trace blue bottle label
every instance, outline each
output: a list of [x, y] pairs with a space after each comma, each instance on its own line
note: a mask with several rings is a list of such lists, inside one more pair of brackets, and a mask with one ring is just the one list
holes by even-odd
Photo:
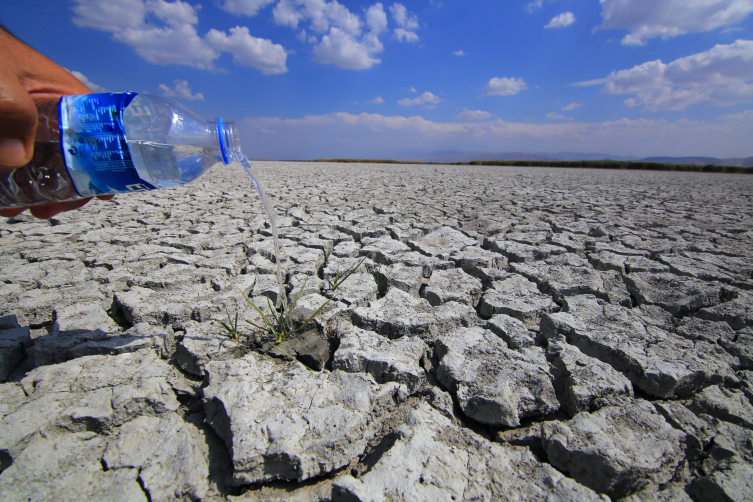
[[67, 96], [62, 97], [59, 106], [59, 113], [61, 144], [66, 164], [75, 189], [80, 196], [85, 197], [116, 193], [122, 193], [155, 189], [156, 187], [139, 177], [128, 148], [122, 122], [122, 112], [137, 93], [127, 92], [125, 93], [109, 93]]

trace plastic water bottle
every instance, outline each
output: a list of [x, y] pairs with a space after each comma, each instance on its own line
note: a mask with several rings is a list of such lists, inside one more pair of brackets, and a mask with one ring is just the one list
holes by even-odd
[[179, 103], [159, 96], [127, 92], [70, 96], [38, 103], [39, 120], [32, 163], [14, 170], [0, 169], [0, 208], [31, 206], [101, 195], [142, 191], [185, 184], [197, 178], [217, 162], [229, 163], [246, 160], [240, 149], [236, 125], [218, 118], [214, 121], [206, 121]]

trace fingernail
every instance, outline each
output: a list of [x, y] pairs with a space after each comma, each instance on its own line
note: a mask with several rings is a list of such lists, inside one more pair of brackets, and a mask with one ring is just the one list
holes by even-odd
[[22, 141], [18, 139], [6, 138], [0, 138], [0, 165], [7, 166], [22, 166], [26, 160], [26, 153]]

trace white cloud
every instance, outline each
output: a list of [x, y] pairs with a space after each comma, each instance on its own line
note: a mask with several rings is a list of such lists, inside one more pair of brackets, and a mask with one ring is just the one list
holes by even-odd
[[164, 20], [169, 26], [178, 26], [186, 24], [198, 24], [198, 16], [194, 8], [188, 3], [177, 0], [173, 2], [168, 2], [164, 0], [146, 0], [147, 10], [151, 12], [158, 18]]
[[239, 125], [244, 151], [253, 151], [258, 158], [386, 158], [403, 156], [403, 152], [450, 150], [483, 152], [526, 151], [542, 151], [542, 144], [549, 151], [607, 152], [614, 155], [657, 156], [678, 156], [699, 155], [720, 157], [742, 157], [750, 155], [749, 140], [753, 135], [753, 113], [728, 120], [715, 121], [627, 119], [603, 122], [583, 123], [563, 121], [534, 123], [493, 120], [485, 122], [433, 122], [418, 116], [404, 117], [365, 113], [358, 114], [335, 113], [294, 119], [258, 118], [244, 120]]
[[159, 87], [165, 97], [176, 97], [188, 100], [204, 100], [204, 97], [202, 93], [192, 94], [187, 80], [174, 80], [174, 87], [172, 88], [164, 84], [160, 84]]
[[719, 119], [725, 121], [738, 122], [745, 122], [743, 121], [753, 122], [753, 108], [752, 110], [748, 110], [738, 113], [734, 114], [724, 115]]
[[562, 110], [568, 111], [573, 110], [582, 106], [582, 104], [573, 102], [563, 107], [562, 106]]
[[294, 1], [292, 0], [282, 0], [273, 8], [273, 18], [276, 24], [283, 26], [287, 26], [293, 29], [298, 29], [298, 24], [304, 16], [302, 12], [298, 10]]
[[384, 99], [378, 96], [377, 97], [371, 100], [366, 101], [366, 103], [375, 104], [382, 104], [386, 101]]
[[366, 24], [369, 30], [369, 35], [373, 37], [377, 37], [387, 29], [387, 16], [381, 3], [377, 3], [377, 4], [370, 6], [365, 15], [366, 20]]
[[526, 5], [526, 10], [530, 13], [532, 13], [537, 11], [541, 9], [543, 5], [543, 0], [534, 0]]
[[142, 25], [146, 11], [146, 6], [143, 0], [123, 0], [111, 1], [89, 0], [74, 0], [75, 4], [72, 9], [75, 14], [73, 21], [78, 27], [87, 27], [105, 31], [115, 32], [127, 28], [137, 28]]
[[115, 39], [132, 47], [138, 55], [150, 63], [163, 65], [176, 64], [192, 66], [203, 69], [209, 69], [213, 67], [213, 61], [219, 57], [219, 53], [209, 47], [203, 39], [198, 35], [194, 26], [189, 24], [184, 24], [176, 27], [129, 28], [113, 33]]
[[[350, 12], [345, 6], [341, 5], [335, 0], [329, 3], [325, 3], [318, 0], [314, 1], [306, 1], [309, 6], [317, 6], [316, 15], [312, 20], [312, 26], [316, 31], [325, 32], [330, 25], [338, 27], [345, 32], [355, 36], [361, 34], [362, 24], [360, 19], [357, 15]], [[317, 9], [320, 4], [324, 6], [321, 12]]]
[[365, 13], [365, 21], [335, 0], [280, 0], [273, 10], [273, 18], [276, 24], [296, 29], [304, 22], [309, 22], [308, 28], [314, 35], [307, 35], [305, 30], [300, 31], [299, 38], [306, 39], [313, 45], [314, 61], [324, 64], [332, 64], [341, 68], [358, 70], [370, 68], [382, 61], [374, 56], [382, 52], [384, 48], [378, 37], [387, 29], [387, 17], [381, 2], [369, 7]]
[[551, 112], [546, 114], [546, 117], [553, 120], [567, 120], [567, 117], [564, 116], [556, 113], [557, 112]]
[[[246, 27], [230, 29], [230, 37], [221, 31], [211, 30], [204, 39], [197, 33], [198, 15], [195, 8], [189, 3], [178, 0], [170, 2], [163, 0], [75, 0], [73, 21], [77, 26], [88, 27], [112, 33], [114, 39], [133, 48], [137, 54], [150, 63], [166, 65], [173, 64], [187, 65], [202, 69], [214, 69], [214, 62], [223, 51], [230, 52], [238, 64], [255, 67], [266, 74], [285, 72], [286, 53], [281, 46], [270, 41], [250, 36]], [[243, 2], [239, 0], [233, 4], [238, 6]]]
[[198, 18], [195, 9], [189, 4], [180, 0], [169, 2], [161, 0], [74, 0], [75, 4], [72, 9], [76, 16], [72, 19], [77, 26], [94, 28], [99, 30], [116, 32], [123, 29], [139, 29], [145, 26], [144, 18], [149, 13], [170, 26], [174, 27], [184, 24], [197, 24]]
[[332, 64], [342, 68], [358, 70], [367, 69], [382, 61], [371, 56], [383, 51], [383, 46], [376, 38], [359, 41], [351, 35], [335, 27], [331, 27], [328, 35], [324, 35], [314, 50], [314, 61], [325, 64]]
[[522, 78], [491, 78], [486, 87], [486, 95], [500, 95], [504, 96], [509, 95], [514, 95], [527, 88], [527, 85]]
[[417, 97], [412, 99], [406, 98], [398, 101], [399, 105], [403, 106], [428, 105], [434, 105], [440, 103], [442, 100], [437, 96], [432, 93], [427, 91]]
[[464, 111], [458, 115], [453, 118], [460, 120], [469, 121], [485, 120], [491, 118], [491, 114], [489, 112], [477, 110], [475, 111], [464, 109]]
[[361, 35], [362, 22], [358, 16], [352, 13], [344, 6], [333, 0], [329, 3], [325, 0], [281, 0], [273, 10], [273, 18], [278, 25], [288, 26], [295, 29], [300, 21], [309, 21], [311, 30], [320, 34], [327, 33], [332, 26], [353, 36]]
[[416, 33], [400, 28], [396, 28], [393, 33], [393, 37], [397, 39], [400, 42], [405, 42], [414, 43], [419, 41], [419, 37]]
[[573, 24], [576, 20], [572, 12], [564, 12], [552, 18], [548, 24], [544, 26], [545, 29], [556, 28], [563, 28]]
[[103, 87], [92, 82], [85, 76], [81, 72], [75, 71], [71, 71], [69, 70], [72, 74], [92, 91], [95, 93], [103, 93], [108, 91]]
[[389, 9], [394, 19], [398, 26], [407, 30], [415, 30], [419, 28], [418, 20], [416, 15], [408, 12], [405, 6], [396, 2]]
[[407, 42], [414, 43], [419, 41], [419, 37], [415, 32], [419, 27], [417, 16], [412, 13], [408, 13], [406, 7], [398, 3], [394, 3], [389, 9], [392, 16], [398, 26], [393, 33], [393, 37], [402, 42]]
[[753, 11], [753, 2], [748, 0], [600, 0], [602, 7], [602, 29], [625, 29], [631, 32], [622, 39], [622, 45], [645, 45], [647, 39], [659, 37], [666, 39], [688, 33], [709, 31], [741, 22]]
[[236, 26], [235, 28], [231, 28], [229, 37], [225, 32], [212, 29], [206, 34], [206, 40], [209, 46], [217, 50], [233, 54], [233, 60], [240, 65], [254, 67], [266, 75], [283, 73], [287, 71], [286, 65], [287, 53], [281, 45], [273, 43], [269, 40], [251, 36], [247, 27]]
[[454, 51], [453, 54], [460, 57], [460, 56], [464, 56], [465, 54], [463, 50], [457, 50], [459, 51]]
[[238, 15], [255, 16], [258, 14], [259, 10], [276, 1], [277, 0], [222, 0], [219, 5], [220, 8], [232, 14]]
[[414, 86], [411, 86], [408, 90], [408, 91], [413, 93], [417, 93], [417, 91]]
[[702, 104], [722, 106], [745, 102], [753, 102], [753, 84], [749, 83], [753, 78], [753, 41], [738, 40], [731, 45], [717, 45], [710, 50], [676, 60], [666, 65], [660, 60], [650, 61], [626, 70], [615, 71], [605, 78], [578, 83], [574, 85], [604, 85], [602, 92], [608, 94], [636, 94], [635, 98], [627, 99], [624, 104], [628, 107], [643, 105], [647, 111], [668, 110], [683, 110], [692, 104]]

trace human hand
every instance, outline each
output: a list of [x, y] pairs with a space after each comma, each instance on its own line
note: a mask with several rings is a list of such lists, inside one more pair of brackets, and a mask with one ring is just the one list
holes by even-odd
[[[0, 24], [0, 169], [12, 169], [26, 166], [32, 160], [38, 117], [38, 113], [35, 103], [47, 99], [57, 99], [64, 95], [89, 94], [93, 92], [68, 71], [33, 49], [11, 35]], [[31, 214], [38, 218], [48, 218], [61, 212], [79, 208], [87, 203], [92, 198], [86, 198], [63, 202], [30, 207]], [[19, 214], [28, 208], [0, 208], [0, 216], [7, 217]], [[112, 195], [97, 197], [103, 200], [112, 199]]]

